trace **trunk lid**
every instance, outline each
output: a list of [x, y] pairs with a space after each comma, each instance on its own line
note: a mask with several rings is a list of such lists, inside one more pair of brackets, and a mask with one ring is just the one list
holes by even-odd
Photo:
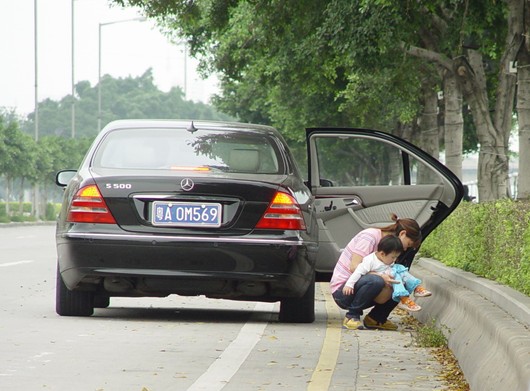
[[[260, 180], [255, 180], [256, 176], [245, 174], [230, 175], [222, 174], [194, 175], [175, 175], [175, 173], [156, 170], [145, 170], [141, 173], [136, 171], [129, 176], [124, 176], [122, 170], [118, 176], [109, 169], [92, 169], [92, 175], [108, 207], [119, 226], [128, 231], [150, 233], [169, 233], [209, 235], [229, 234], [240, 235], [246, 232], [251, 232], [264, 213], [286, 176], [282, 175], [260, 175]], [[210, 209], [212, 215], [218, 212], [217, 225], [213, 226], [203, 220], [198, 213], [209, 213]], [[188, 212], [192, 214], [178, 221], [174, 216]], [[162, 214], [162, 217], [172, 215], [164, 220], [156, 219], [157, 210]], [[197, 218], [193, 219], [193, 212]], [[159, 208], [155, 209], [155, 203]]]

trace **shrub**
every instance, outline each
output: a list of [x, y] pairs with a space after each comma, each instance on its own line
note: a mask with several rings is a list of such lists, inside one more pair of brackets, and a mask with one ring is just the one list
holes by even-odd
[[447, 265], [462, 269], [511, 287], [530, 296], [530, 203], [506, 199], [476, 204], [464, 202], [438, 227], [428, 236], [420, 248], [420, 252], [422, 256], [432, 257]]
[[49, 203], [46, 205], [45, 216], [45, 220], [49, 221], [53, 221], [56, 220], [58, 214], [60, 209], [61, 204]]
[[[20, 213], [20, 204], [17, 202], [10, 202], [9, 204], [10, 212], [8, 217], [6, 214], [6, 207], [5, 202], [0, 202], [0, 223], [18, 222], [22, 222], [35, 221], [39, 219], [32, 215], [32, 202], [24, 202], [22, 205], [22, 213]], [[61, 207], [61, 203], [47, 203], [45, 209], [43, 213], [40, 217], [47, 221], [55, 221], [59, 212]]]

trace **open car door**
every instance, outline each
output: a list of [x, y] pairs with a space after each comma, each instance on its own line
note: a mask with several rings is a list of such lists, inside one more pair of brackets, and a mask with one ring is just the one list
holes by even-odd
[[[459, 179], [448, 169], [436, 159], [403, 139], [383, 132], [364, 129], [322, 128], [308, 128], [306, 132], [308, 154], [309, 186], [314, 196], [319, 229], [319, 251], [317, 261], [317, 273], [322, 276], [332, 272], [342, 250], [356, 233], [368, 227], [380, 227], [392, 224], [391, 214], [395, 213], [398, 217], [415, 219], [421, 227], [423, 239], [456, 208], [463, 196], [463, 187]], [[398, 262], [409, 267], [417, 250], [409, 249]]]

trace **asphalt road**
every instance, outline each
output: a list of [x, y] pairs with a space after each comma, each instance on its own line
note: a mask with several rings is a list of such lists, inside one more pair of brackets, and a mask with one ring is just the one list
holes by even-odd
[[367, 389], [430, 390], [443, 388], [439, 375], [440, 368], [427, 350], [414, 347], [409, 332], [352, 331], [340, 329], [341, 315], [327, 295], [325, 284], [317, 286], [316, 321], [312, 324], [278, 324], [278, 304], [214, 300], [196, 297], [143, 298], [139, 299], [121, 298], [112, 299], [108, 309], [96, 309], [95, 315], [89, 318], [59, 317], [54, 310], [56, 256], [53, 225], [0, 228], [0, 290], [2, 297], [0, 328], [0, 386], [1, 390], [120, 391], [212, 390], [362, 390]]

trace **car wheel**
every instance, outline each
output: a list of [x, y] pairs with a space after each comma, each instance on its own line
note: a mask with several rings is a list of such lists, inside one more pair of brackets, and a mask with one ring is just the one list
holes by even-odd
[[57, 269], [56, 286], [56, 313], [62, 316], [90, 316], [93, 314], [94, 306], [94, 296], [93, 292], [77, 291], [70, 291], [64, 283], [60, 274], [59, 269]]
[[315, 319], [315, 278], [314, 274], [312, 280], [305, 294], [299, 298], [287, 298], [280, 301], [279, 321], [285, 323], [312, 323]]
[[96, 295], [94, 298], [94, 308], [105, 308], [109, 307], [110, 303], [110, 298], [111, 297], [107, 296]]

